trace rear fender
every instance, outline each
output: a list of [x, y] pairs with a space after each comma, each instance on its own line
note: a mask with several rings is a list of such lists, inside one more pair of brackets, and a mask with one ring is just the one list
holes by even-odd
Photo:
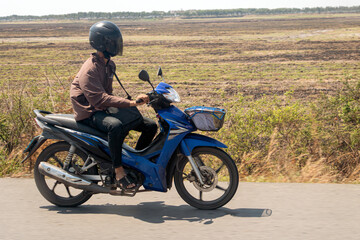
[[28, 152], [27, 156], [23, 159], [21, 163], [23, 163], [32, 156], [41, 145], [48, 139], [41, 135], [38, 136], [34, 137], [31, 141], [27, 147], [24, 151], [23, 153], [27, 153]]
[[27, 156], [20, 162], [23, 163], [30, 158], [43, 143], [48, 139], [64, 140], [67, 141], [68, 139], [67, 137], [53, 126], [44, 123], [40, 121], [36, 117], [35, 119], [37, 123], [43, 130], [42, 134], [37, 136], [33, 138], [27, 147], [23, 152], [23, 153], [27, 153], [28, 152]]

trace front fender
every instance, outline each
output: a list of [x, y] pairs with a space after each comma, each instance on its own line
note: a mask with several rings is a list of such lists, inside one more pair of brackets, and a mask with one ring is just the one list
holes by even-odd
[[167, 176], [166, 174], [167, 181], [167, 185], [168, 189], [171, 189], [172, 185], [172, 181], [174, 174], [176, 170], [177, 163], [181, 155], [185, 157], [190, 155], [194, 148], [199, 147], [211, 147], [226, 148], [228, 147], [224, 144], [212, 138], [203, 135], [197, 134], [187, 134], [183, 139], [177, 151], [175, 151], [171, 159], [167, 168]]
[[218, 141], [214, 139], [203, 135], [197, 134], [188, 134], [183, 140], [185, 143], [187, 147], [187, 150], [191, 153], [194, 148], [202, 146], [203, 147], [207, 146], [210, 147], [227, 148], [227, 146], [219, 141]]

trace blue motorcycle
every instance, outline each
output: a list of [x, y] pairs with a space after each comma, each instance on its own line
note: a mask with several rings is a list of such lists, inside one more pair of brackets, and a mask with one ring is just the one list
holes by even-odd
[[[136, 181], [136, 187], [132, 190], [117, 190], [114, 178], [114, 173], [107, 140], [107, 134], [75, 121], [73, 115], [67, 114], [55, 114], [40, 110], [34, 110], [36, 116], [35, 120], [38, 126], [43, 130], [41, 135], [35, 137], [24, 151], [27, 155], [23, 162], [30, 158], [38, 148], [48, 140], [55, 140], [40, 153], [34, 167], [34, 176], [37, 188], [45, 199], [58, 206], [65, 207], [74, 207], [86, 202], [93, 194], [100, 193], [122, 196], [134, 196], [138, 193], [148, 191], [167, 192], [172, 186], [173, 180], [178, 193], [182, 199], [193, 207], [201, 209], [217, 209], [230, 201], [237, 190], [239, 178], [236, 165], [232, 158], [221, 148], [228, 148], [223, 143], [203, 135], [192, 133], [197, 130], [210, 131], [218, 131], [222, 126], [225, 115], [225, 110], [216, 108], [202, 107], [190, 107], [183, 112], [171, 104], [181, 101], [178, 93], [168, 84], [162, 82], [154, 89], [147, 72], [143, 69], [139, 74], [140, 79], [149, 83], [153, 89], [148, 95], [150, 100], [149, 105], [155, 110], [160, 128], [160, 132], [148, 147], [139, 151], [124, 143], [122, 149], [123, 157], [122, 162], [125, 169]], [[163, 79], [161, 67], [157, 74]]]

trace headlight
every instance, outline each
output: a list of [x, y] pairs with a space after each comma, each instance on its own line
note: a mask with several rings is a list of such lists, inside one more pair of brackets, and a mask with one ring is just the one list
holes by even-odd
[[173, 102], [180, 102], [180, 97], [178, 93], [172, 88], [167, 88], [166, 91], [167, 89], [168, 93], [163, 93], [163, 95], [168, 101]]

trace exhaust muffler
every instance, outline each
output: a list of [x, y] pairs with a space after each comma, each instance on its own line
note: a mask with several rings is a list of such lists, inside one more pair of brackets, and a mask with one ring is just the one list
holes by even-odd
[[40, 173], [47, 176], [52, 178], [64, 184], [75, 188], [84, 190], [95, 193], [110, 193], [110, 189], [100, 186], [90, 181], [75, 175], [73, 175], [60, 168], [46, 162], [41, 162], [38, 167]]

